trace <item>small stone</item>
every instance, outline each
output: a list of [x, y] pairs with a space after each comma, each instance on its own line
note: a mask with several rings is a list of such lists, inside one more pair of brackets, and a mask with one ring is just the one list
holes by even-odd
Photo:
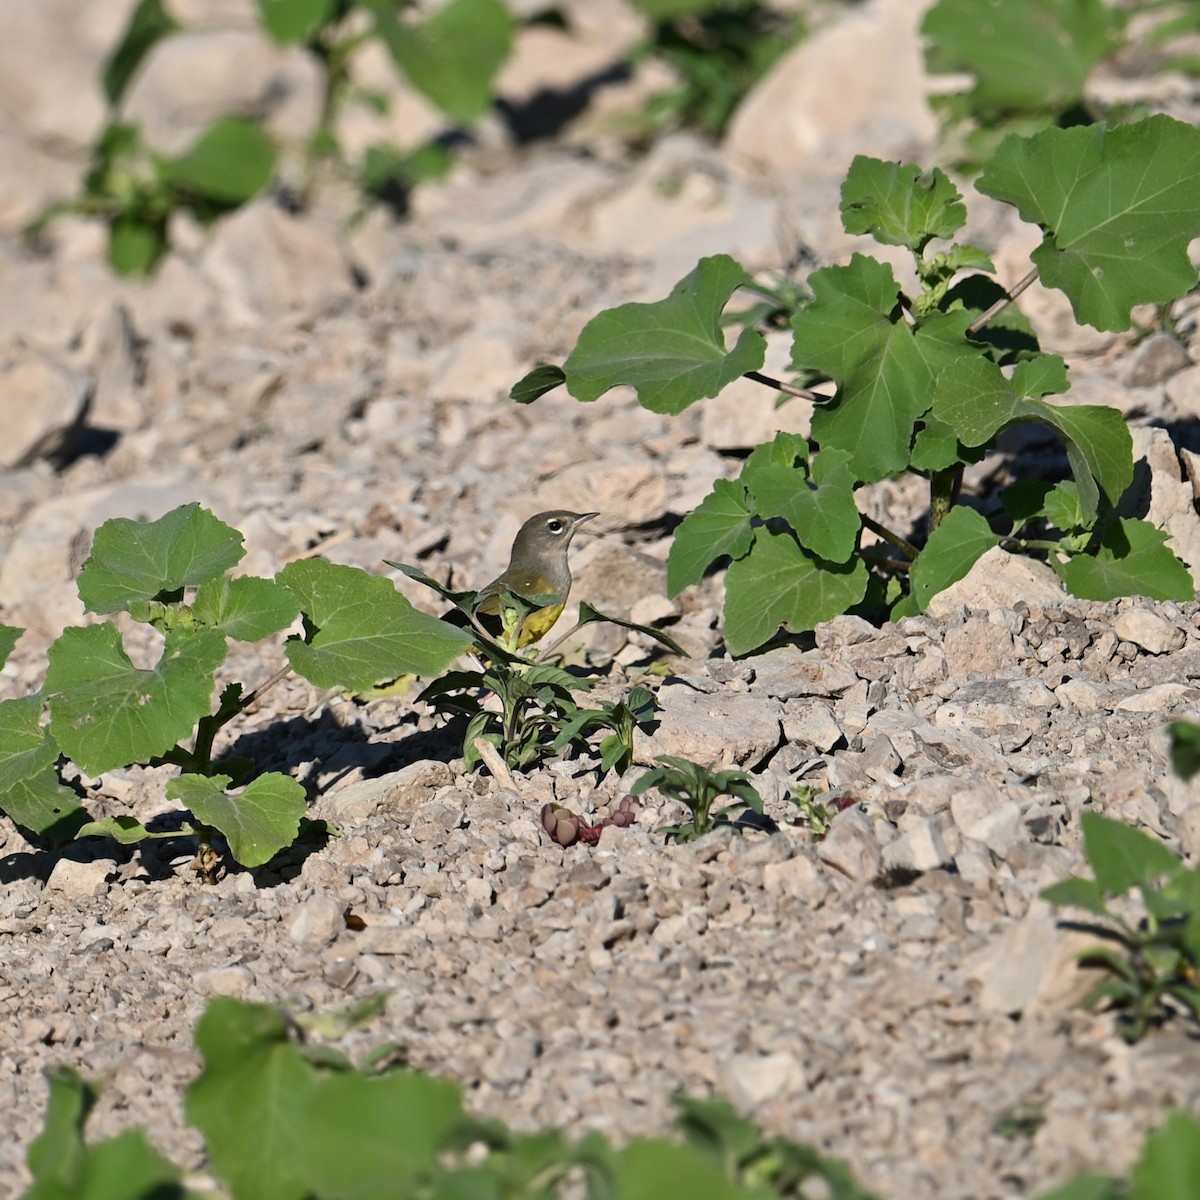
[[1035, 560], [1009, 553], [995, 546], [977, 560], [967, 575], [931, 599], [926, 610], [928, 615], [937, 619], [947, 618], [962, 608], [981, 609], [1012, 608], [1019, 600], [1032, 607], [1049, 607], [1061, 603], [1068, 595], [1052, 568]]
[[710, 695], [695, 691], [691, 687], [668, 680], [659, 691], [659, 725], [656, 731], [639, 744], [639, 760], [649, 762], [660, 755], [674, 755], [717, 767], [754, 767], [779, 745], [781, 706], [777, 701], [744, 695], [736, 696], [723, 691]]
[[1105, 688], [1083, 679], [1076, 678], [1066, 680], [1053, 691], [1060, 703], [1081, 712], [1088, 713], [1096, 712], [1104, 708], [1109, 698], [1109, 694]]
[[336, 821], [362, 820], [377, 812], [409, 813], [431, 798], [437, 790], [454, 782], [449, 767], [438, 760], [418, 760], [398, 771], [374, 778], [363, 779], [324, 793], [319, 800], [319, 812]]
[[1156, 331], [1139, 343], [1128, 356], [1121, 374], [1121, 382], [1129, 387], [1152, 387], [1161, 383], [1192, 365], [1185, 346], [1172, 335], [1162, 331]]
[[907, 826], [890, 842], [883, 848], [882, 858], [884, 868], [890, 870], [910, 870], [924, 873], [949, 865], [954, 859], [937, 824], [933, 819], [921, 817], [914, 815], [906, 819]]
[[11, 470], [42, 458], [59, 459], [70, 452], [90, 408], [94, 386], [88, 378], [36, 351], [22, 348], [0, 365], [0, 420], [3, 424], [4, 437], [0, 442], [0, 468]]
[[1165, 713], [1182, 703], [1189, 702], [1197, 697], [1197, 688], [1188, 685], [1177, 683], [1164, 683], [1149, 687], [1122, 700], [1115, 706], [1117, 711], [1151, 713]]
[[254, 977], [249, 968], [239, 965], [204, 968], [194, 972], [191, 976], [192, 985], [202, 994], [215, 995], [239, 995], [248, 992], [254, 983]]
[[734, 1054], [725, 1062], [720, 1072], [720, 1088], [739, 1109], [748, 1110], [776, 1097], [801, 1093], [807, 1088], [807, 1082], [802, 1062], [788, 1051], [764, 1055]]
[[1004, 799], [991, 788], [976, 788], [963, 791], [953, 797], [950, 806], [951, 816], [962, 835], [984, 845], [1001, 859], [1005, 858], [1014, 845], [1029, 839], [1020, 807], [1012, 801]]
[[87, 862], [81, 862], [63, 857], [56, 863], [47, 880], [46, 887], [47, 892], [55, 892], [71, 900], [105, 895], [108, 890], [108, 881], [115, 872], [114, 862], [103, 859]]
[[300, 906], [289, 930], [289, 936], [293, 944], [302, 947], [314, 948], [332, 943], [345, 927], [345, 905], [334, 897], [322, 894], [317, 894], [307, 898]]
[[1133, 643], [1148, 653], [1158, 655], [1180, 649], [1185, 643], [1185, 633], [1157, 614], [1144, 608], [1135, 607], [1127, 609], [1119, 615], [1113, 625], [1113, 630], [1121, 640]]
[[832, 712], [826, 705], [818, 702], [805, 704], [805, 711], [798, 713], [790, 711], [795, 702], [790, 702], [784, 713], [783, 724], [783, 734], [788, 743], [800, 743], [811, 747], [819, 753], [828, 752], [845, 739], [842, 729]]
[[768, 894], [792, 898], [812, 907], [818, 907], [824, 900], [830, 888], [829, 878], [811, 857], [801, 854], [779, 862], [769, 863], [763, 868], [763, 887]]
[[882, 854], [871, 821], [856, 808], [851, 808], [838, 815], [832, 822], [829, 833], [818, 845], [817, 852], [820, 860], [857, 883], [869, 883], [879, 875], [882, 864]]

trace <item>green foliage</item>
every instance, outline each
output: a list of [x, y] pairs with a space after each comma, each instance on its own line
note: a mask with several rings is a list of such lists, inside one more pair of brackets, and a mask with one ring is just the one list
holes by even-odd
[[[1040, 352], [1034, 331], [993, 276], [995, 267], [983, 249], [953, 240], [967, 220], [963, 198], [945, 173], [856, 157], [842, 189], [842, 217], [847, 231], [909, 250], [917, 287], [903, 290], [889, 264], [863, 253], [809, 275], [807, 297], [791, 289], [792, 365], [806, 385], [823, 377], [837, 385], [833, 398], [760, 375], [764, 339], [747, 324], [729, 349], [721, 326], [737, 289], [764, 292], [738, 263], [724, 255], [705, 259], [660, 303], [622, 305], [592, 317], [561, 368], [545, 363], [513, 387], [513, 397], [527, 403], [559, 384], [586, 402], [623, 383], [652, 411], [676, 413], [719, 391], [738, 374], [815, 402], [809, 439], [782, 435], [752, 452], [736, 480], [723, 480], [678, 526], [668, 562], [668, 589], [673, 596], [725, 561], [725, 639], [731, 653], [747, 654], [783, 631], [799, 633], [851, 609], [893, 618], [922, 611], [932, 596], [966, 574], [993, 545], [1044, 556], [1075, 594], [1100, 600], [1138, 591], [1159, 598], [1192, 599], [1195, 585], [1162, 534], [1145, 521], [1115, 516], [1133, 477], [1132, 439], [1117, 409], [1048, 401], [1070, 387], [1063, 359]], [[1042, 226], [1045, 236], [1022, 288], [1037, 276], [1066, 293], [1079, 319], [1105, 329], [1127, 328], [1136, 305], [1182, 296], [1197, 281], [1185, 249], [1200, 232], [1200, 131], [1164, 116], [1110, 129], [1048, 129], [1031, 138], [1009, 137], [985, 166], [979, 187]], [[1072, 478], [1055, 486], [1032, 482], [1011, 490], [1011, 525], [990, 522], [960, 503], [964, 468], [986, 455], [1006, 427], [1029, 422], [1044, 424], [1061, 438]], [[857, 489], [907, 472], [929, 482], [929, 534], [922, 546], [860, 514]], [[749, 311], [776, 320], [777, 300]]]
[[[415, 610], [385, 579], [318, 560], [292, 563], [271, 580], [229, 574], [243, 556], [242, 536], [197, 504], [187, 504], [154, 521], [112, 520], [99, 528], [79, 577], [80, 596], [91, 613], [121, 613], [156, 630], [157, 661], [145, 668], [134, 665], [118, 626], [110, 620], [66, 629], [50, 648], [44, 688], [36, 695], [0, 702], [0, 809], [32, 833], [53, 841], [79, 836], [105, 836], [129, 845], [158, 835], [127, 815], [94, 822], [58, 776], [60, 754], [91, 775], [137, 764], [178, 766], [184, 774], [168, 783], [167, 794], [185, 806], [192, 820], [178, 835], [199, 838], [201, 869], [211, 871], [210, 845], [219, 834], [237, 863], [259, 867], [296, 839], [306, 804], [302, 785], [282, 773], [255, 774], [255, 764], [246, 759], [213, 760], [214, 739], [256, 699], [235, 682], [224, 687], [214, 706], [215, 676], [226, 660], [228, 639], [255, 641], [278, 634], [302, 614], [304, 630], [285, 645], [293, 668], [320, 687], [366, 688], [380, 679], [408, 672], [437, 674], [473, 642], [472, 636]], [[19, 631], [0, 628], [0, 648], [11, 648]]]
[[721, 135], [741, 100], [772, 66], [806, 31], [802, 16], [781, 11], [758, 0], [631, 0], [633, 7], [642, 11], [654, 22], [653, 32], [634, 57], [655, 57], [673, 68], [679, 82], [650, 98], [634, 130], [643, 135], [656, 135], [680, 126], [693, 127], [713, 137]]
[[614, 770], [621, 775], [633, 764], [634, 734], [636, 729], [653, 723], [657, 709], [656, 697], [645, 688], [635, 687], [622, 700], [602, 702], [598, 708], [578, 709], [560, 725], [553, 746], [554, 750], [561, 750], [585, 733], [594, 730], [608, 730], [599, 743], [602, 775]]
[[[653, 1200], [676, 1195], [703, 1200], [782, 1200], [820, 1194], [834, 1200], [880, 1200], [859, 1185], [849, 1167], [810, 1146], [763, 1134], [722, 1100], [676, 1097], [679, 1139], [636, 1137], [619, 1150], [597, 1133], [571, 1142], [555, 1129], [519, 1134], [498, 1121], [481, 1121], [467, 1114], [458, 1085], [395, 1064], [392, 1055], [371, 1055], [357, 1068], [337, 1047], [308, 1041], [304, 1026], [275, 1007], [221, 997], [210, 1000], [194, 1034], [203, 1067], [184, 1097], [185, 1118], [203, 1134], [209, 1174], [202, 1194], [217, 1192], [237, 1200], [366, 1200], [373, 1197], [506, 1198], [510, 1200]], [[127, 1131], [105, 1141], [89, 1142], [84, 1132], [99, 1091], [69, 1068], [49, 1074], [50, 1096], [43, 1130], [26, 1152], [33, 1183], [21, 1200], [182, 1200], [202, 1193], [184, 1190], [182, 1171], [151, 1148], [140, 1131]], [[1191, 1200], [1200, 1185], [1200, 1121], [1175, 1111], [1148, 1138], [1127, 1179], [1106, 1175], [1082, 1175], [1040, 1196], [1044, 1200]], [[370, 997], [328, 1023], [339, 1035], [378, 1012], [380, 997]]]
[[[676, 841], [689, 841], [710, 832], [719, 825], [740, 828], [729, 819], [730, 814], [749, 809], [761, 814], [763, 810], [761, 798], [745, 772], [733, 769], [717, 770], [678, 756], [664, 755], [654, 760], [660, 765], [645, 772], [633, 785], [630, 793], [636, 797], [653, 787], [668, 798], [685, 804], [692, 814], [692, 820], [684, 824], [669, 826], [660, 831]], [[716, 812], [712, 811], [713, 802], [722, 795], [734, 796], [735, 802]]]
[[[1094, 877], [1072, 877], [1041, 891], [1042, 897], [1054, 905], [1083, 909], [1100, 920], [1096, 931], [1116, 946], [1099, 946], [1081, 953], [1080, 962], [1103, 969], [1107, 974], [1083, 1002], [1091, 1009], [1103, 1004], [1121, 1009], [1119, 1028], [1128, 1042], [1138, 1041], [1161, 1017], [1167, 997], [1179, 1002], [1195, 1016], [1200, 1016], [1200, 991], [1197, 987], [1197, 970], [1200, 965], [1200, 868], [1190, 870], [1164, 844], [1148, 834], [1097, 813], [1085, 812], [1081, 819], [1086, 855]], [[1134, 924], [1109, 903], [1133, 890], [1138, 893], [1146, 916]]]

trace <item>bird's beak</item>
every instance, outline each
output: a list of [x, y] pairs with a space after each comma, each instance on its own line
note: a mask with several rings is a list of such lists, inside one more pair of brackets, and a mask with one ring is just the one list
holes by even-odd
[[574, 522], [574, 527], [576, 529], [584, 523], [598, 516], [599, 512], [588, 512], [576, 515]]

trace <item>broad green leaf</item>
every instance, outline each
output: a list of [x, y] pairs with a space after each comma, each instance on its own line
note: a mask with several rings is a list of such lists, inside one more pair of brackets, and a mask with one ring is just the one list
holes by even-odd
[[51, 714], [51, 733], [64, 753], [91, 775], [161, 755], [194, 732], [198, 720], [211, 711], [214, 674], [226, 657], [226, 639], [216, 630], [169, 630], [161, 659], [152, 670], [135, 669], [124, 649], [118, 629], [109, 622], [92, 626], [68, 628], [50, 648], [46, 686]]
[[24, 629], [0, 624], [0, 667], [6, 662], [24, 632]]
[[1181, 721], [1171, 722], [1168, 726], [1172, 767], [1176, 774], [1189, 781], [1200, 769], [1200, 726], [1193, 721]]
[[183, 803], [200, 823], [216, 828], [226, 837], [234, 860], [249, 868], [261, 866], [296, 839], [300, 821], [307, 808], [305, 789], [294, 778], [278, 773], [269, 773], [258, 777], [236, 794], [227, 791], [231, 780], [225, 775], [207, 776], [185, 773], [167, 784], [167, 796]]
[[107, 613], [127, 608], [132, 601], [153, 599], [161, 593], [206, 582], [233, 566], [243, 557], [242, 535], [195, 502], [176, 508], [154, 522], [118, 518], [107, 521], [96, 530], [90, 555], [78, 576], [79, 594], [89, 612]]
[[1073, 595], [1084, 599], [1107, 600], [1126, 595], [1142, 595], [1161, 600], [1192, 600], [1196, 598], [1195, 584], [1187, 568], [1166, 545], [1170, 535], [1141, 520], [1120, 517], [1106, 529], [1094, 553], [1073, 555], [1064, 562], [1052, 559], [1051, 564], [1060, 575]]
[[475, 642], [475, 636], [415, 609], [387, 578], [370, 575], [359, 569], [314, 559], [289, 563], [276, 578], [295, 593], [314, 632], [303, 641], [295, 637], [286, 643], [286, 652], [293, 669], [320, 688], [343, 687], [357, 691], [402, 674], [437, 675]]
[[617, 1183], [616, 1193], [624, 1200], [663, 1200], [664, 1196], [686, 1197], [690, 1200], [746, 1200], [747, 1192], [726, 1177], [711, 1154], [694, 1146], [680, 1145], [660, 1140], [644, 1139], [628, 1145], [614, 1155], [613, 1162]]
[[220, 119], [207, 129], [185, 154], [177, 158], [164, 160], [161, 166], [163, 178], [175, 188], [218, 204], [234, 206], [243, 204], [265, 188], [273, 175], [276, 153], [263, 129], [254, 121], [236, 117], [226, 117]]
[[1193, 1115], [1183, 1112], [1173, 1112], [1159, 1129], [1148, 1137], [1139, 1160], [1132, 1168], [1130, 1200], [1195, 1200], [1200, 1174], [1200, 1123]]
[[222, 996], [211, 1001], [196, 1028], [195, 1039], [204, 1061], [203, 1071], [187, 1091], [185, 1105], [187, 1120], [202, 1131], [215, 1175], [241, 1200], [302, 1200], [313, 1192], [301, 1171], [300, 1162], [305, 1149], [304, 1113], [320, 1076], [289, 1040], [285, 1016], [272, 1006], [247, 1004]]
[[566, 382], [566, 375], [561, 367], [551, 364], [542, 364], [530, 371], [510, 389], [510, 398], [518, 403], [527, 404]]
[[130, 17], [122, 40], [106, 62], [102, 77], [102, 83], [107, 100], [113, 109], [118, 105], [130, 80], [146, 54], [157, 42], [180, 28], [164, 7], [161, 0], [140, 0]]
[[136, 216], [118, 215], [110, 222], [108, 255], [110, 264], [119, 275], [134, 276], [147, 274], [156, 266], [166, 249], [166, 237], [165, 226], [160, 222], [143, 220]]
[[493, 102], [493, 79], [509, 55], [515, 21], [501, 0], [452, 0], [421, 22], [400, 20], [394, 0], [366, 0], [365, 6], [373, 12], [377, 29], [396, 63], [414, 86], [453, 119], [470, 125], [485, 114]]
[[[1016, 304], [1010, 303], [973, 335], [973, 340], [982, 344], [989, 355], [1002, 366], [1027, 356], [1039, 354], [1038, 339], [1033, 326]], [[972, 274], [958, 281], [948, 291], [941, 306], [946, 311], [952, 311], [958, 305], [969, 313], [971, 321], [975, 321], [1008, 295], [998, 282], [984, 274]]]
[[726, 575], [725, 635], [728, 648], [733, 655], [745, 654], [766, 642], [782, 626], [795, 633], [810, 630], [823, 621], [841, 615], [864, 597], [868, 577], [865, 564], [857, 557], [844, 564], [827, 563], [805, 552], [791, 535], [763, 528], [756, 530], [751, 551], [731, 565]]
[[955, 505], [931, 533], [924, 548], [912, 565], [910, 573], [912, 592], [920, 611], [924, 611], [932, 597], [965, 576], [977, 560], [987, 551], [1000, 543], [1000, 537], [992, 531], [985, 518], [974, 510], [964, 505]]
[[14, 784], [34, 778], [55, 764], [59, 756], [59, 748], [41, 721], [46, 699], [39, 694], [0, 702], [0, 808], [5, 808], [2, 797]]
[[976, 81], [966, 97], [970, 108], [982, 122], [1016, 111], [1046, 111], [1048, 116], [1074, 106], [1084, 95], [1085, 84], [1092, 69], [1119, 46], [1125, 15], [1102, 0], [940, 0], [924, 17], [921, 31], [928, 40], [927, 65], [933, 73], [969, 73]]
[[1121, 895], [1134, 887], [1175, 871], [1181, 867], [1181, 861], [1163, 842], [1139, 829], [1089, 810], [1081, 815], [1081, 822], [1086, 856], [1098, 885], [1107, 896]]
[[1129, 1200], [1127, 1191], [1120, 1180], [1114, 1177], [1095, 1174], [1077, 1175], [1065, 1184], [1050, 1191], [1039, 1194], [1036, 1200]]
[[82, 1181], [86, 1170], [87, 1150], [83, 1135], [87, 1119], [98, 1098], [98, 1089], [86, 1081], [71, 1067], [59, 1067], [47, 1072], [49, 1098], [43, 1130], [30, 1145], [26, 1155], [26, 1162], [37, 1186], [43, 1187], [47, 1196], [59, 1194], [65, 1197]]
[[102, 820], [88, 822], [80, 828], [77, 834], [78, 838], [91, 837], [109, 838], [123, 845], [134, 845], [151, 838], [177, 837], [181, 834], [173, 830], [170, 834], [156, 834], [151, 832], [137, 819], [128, 815], [106, 817]]
[[672, 598], [686, 587], [696, 585], [714, 561], [726, 555], [736, 559], [745, 554], [753, 540], [751, 512], [744, 485], [739, 482], [716, 480], [712, 491], [680, 524], [676, 529], [668, 560], [667, 591]]
[[[659, 628], [601, 612], [585, 601], [581, 601], [579, 608], [578, 626], [583, 626], [594, 623], [607, 623], [638, 632], [658, 642], [673, 653], [683, 657], [688, 657], [687, 652], [672, 638]], [[570, 677], [570, 687], [579, 688], [579, 680], [575, 677]]]
[[54, 769], [49, 767], [34, 776], [14, 783], [0, 797], [0, 811], [5, 813], [17, 824], [54, 844], [61, 844], [74, 838], [87, 819], [88, 814], [74, 791], [60, 782]]
[[285, 628], [293, 622], [299, 613], [299, 602], [292, 591], [277, 581], [250, 576], [234, 578], [224, 575], [200, 585], [192, 606], [194, 614], [202, 624], [216, 628], [226, 636], [235, 640], [255, 642]]
[[1037, 398], [1049, 391], [1064, 390], [1067, 385], [1064, 363], [1056, 356], [1045, 356], [1019, 365], [1010, 380], [987, 358], [976, 356], [955, 361], [939, 373], [933, 392], [933, 415], [951, 427], [966, 446], [983, 446], [1004, 427], [1025, 420], [1048, 425], [1064, 437], [1084, 510], [1094, 517], [1100, 489], [1110, 504], [1115, 504], [1133, 480], [1132, 439], [1120, 411], [1106, 406], [1053, 404]]
[[264, 26], [273, 39], [282, 44], [287, 44], [307, 41], [335, 12], [335, 0], [256, 0]]
[[579, 401], [592, 401], [618, 384], [632, 385], [642, 405], [654, 412], [677, 414], [701, 398], [714, 397], [732, 380], [763, 365], [766, 343], [761, 334], [744, 328], [732, 350], [727, 350], [720, 314], [736, 289], [752, 281], [747, 272], [730, 256], [719, 255], [702, 259], [695, 269], [676, 285], [667, 299], [653, 303], [629, 303], [602, 312], [586, 324], [563, 367], [569, 392]]
[[808, 463], [808, 441], [801, 435], [780, 430], [770, 442], [763, 443], [754, 448], [746, 460], [742, 475], [744, 479], [746, 471], [773, 464], [793, 468], [800, 463]]
[[853, 161], [841, 192], [842, 225], [851, 234], [869, 233], [880, 243], [905, 246], [918, 252], [934, 237], [951, 238], [966, 221], [966, 211], [957, 188], [943, 172], [936, 168], [926, 176], [916, 164], [901, 164], [858, 155]]
[[314, 1193], [330, 1200], [373, 1200], [377, 1197], [424, 1194], [420, 1183], [435, 1172], [439, 1156], [466, 1121], [456, 1084], [408, 1071], [396, 1070], [374, 1078], [350, 1073], [325, 1077], [314, 1090], [300, 1126], [301, 1167]]
[[683, 16], [701, 15], [714, 10], [713, 0], [630, 0], [631, 5], [645, 14], [656, 22], [666, 21]]
[[24, 1200], [187, 1200], [188, 1194], [181, 1183], [182, 1171], [150, 1146], [141, 1130], [131, 1130], [88, 1147], [79, 1174], [67, 1185], [55, 1183], [36, 1183], [24, 1196]]
[[1111, 130], [1099, 125], [1047, 130], [1031, 139], [1007, 138], [992, 157], [978, 183], [979, 191], [1016, 206], [1024, 218], [1039, 225], [1046, 236], [1032, 256], [1042, 282], [1067, 294], [1077, 319], [1102, 330], [1127, 330], [1136, 304], [1169, 302], [1197, 285], [1197, 273], [1187, 254], [1189, 242], [1200, 234], [1200, 130], [1166, 116], [1159, 115]]
[[964, 455], [962, 446], [955, 432], [951, 427], [927, 412], [919, 423], [920, 427], [914, 437], [910, 461], [915, 470], [936, 471], [944, 470], [966, 458], [972, 452], [968, 449]]
[[761, 518], [782, 517], [792, 526], [802, 546], [829, 562], [844, 563], [855, 552], [862, 519], [854, 501], [854, 478], [848, 465], [849, 453], [843, 450], [826, 450], [811, 461], [809, 480], [804, 468], [768, 464], [756, 467], [747, 464], [741, 478], [754, 499], [756, 512]]
[[1044, 513], [1047, 520], [1053, 527], [1063, 532], [1069, 532], [1087, 527], [1090, 522], [1083, 510], [1078, 487], [1071, 482], [1063, 482], [1050, 489], [1045, 496]]
[[835, 400], [817, 408], [812, 420], [812, 435], [824, 448], [849, 450], [851, 470], [858, 481], [873, 482], [895, 474], [907, 467], [915, 423], [929, 408], [937, 371], [961, 356], [976, 358], [980, 355], [964, 335], [970, 316], [961, 309], [949, 314], [935, 313], [914, 329], [903, 318], [898, 305], [900, 291], [890, 265], [856, 254], [849, 265], [823, 268], [808, 278], [815, 299], [793, 317], [793, 362], [799, 368], [817, 369], [827, 374], [839, 384]]
[[1072, 877], [1040, 890], [1039, 894], [1042, 899], [1054, 905], [1062, 907], [1077, 907], [1101, 916], [1108, 916], [1108, 911], [1103, 891], [1094, 880], [1076, 877]]

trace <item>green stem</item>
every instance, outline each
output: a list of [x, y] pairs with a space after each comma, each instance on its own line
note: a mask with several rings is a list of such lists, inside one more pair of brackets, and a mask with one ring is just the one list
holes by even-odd
[[744, 377], [792, 396], [808, 400], [815, 403], [828, 403], [830, 397], [806, 388], [801, 388], [781, 381], [757, 371], [745, 372]]
[[931, 532], [938, 528], [958, 499], [961, 488], [964, 466], [961, 462], [944, 469], [932, 473], [930, 479], [930, 528]]
[[916, 559], [919, 553], [917, 548], [898, 534], [863, 513], [861, 517], [863, 526], [868, 529], [894, 548], [898, 550], [910, 561]]

